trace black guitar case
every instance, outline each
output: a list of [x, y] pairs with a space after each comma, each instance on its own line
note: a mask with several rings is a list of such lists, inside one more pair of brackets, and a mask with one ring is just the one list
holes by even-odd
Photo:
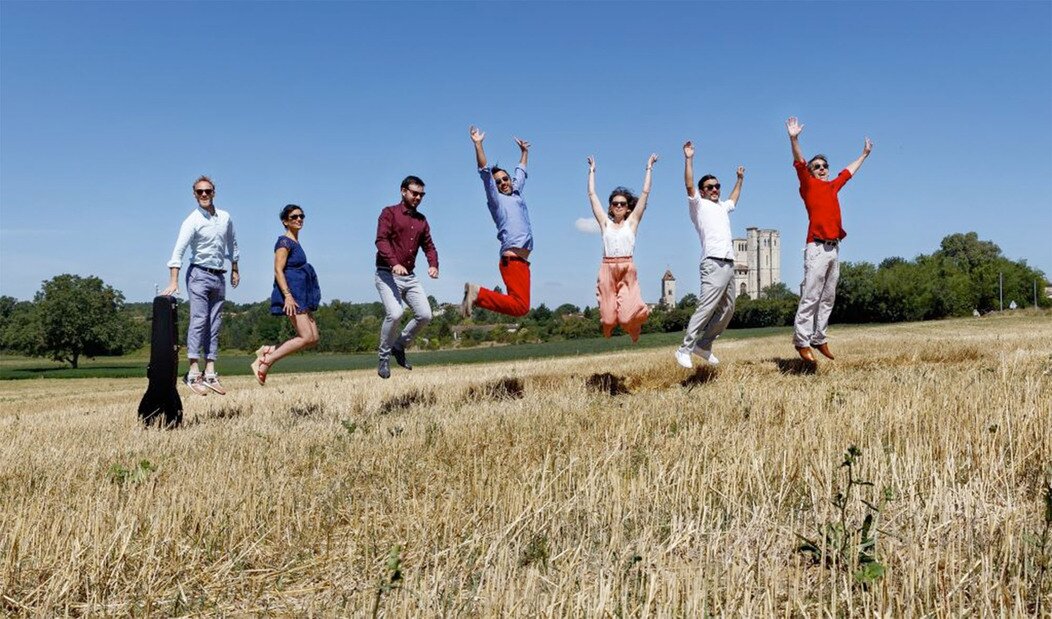
[[182, 423], [183, 409], [177, 386], [178, 373], [177, 300], [171, 296], [156, 296], [153, 303], [152, 329], [150, 362], [147, 369], [148, 387], [139, 405], [138, 415], [146, 426], [158, 424], [166, 428], [176, 428]]

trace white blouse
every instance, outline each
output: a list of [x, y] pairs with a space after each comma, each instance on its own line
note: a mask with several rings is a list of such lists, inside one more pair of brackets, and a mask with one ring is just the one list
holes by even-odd
[[635, 240], [635, 232], [627, 222], [623, 222], [621, 226], [615, 226], [611, 219], [607, 219], [602, 234], [605, 257], [632, 257]]

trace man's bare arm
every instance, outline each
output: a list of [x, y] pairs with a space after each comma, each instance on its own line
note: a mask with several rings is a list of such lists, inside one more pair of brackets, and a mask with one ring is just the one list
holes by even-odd
[[695, 149], [692, 142], [688, 140], [683, 147], [685, 159], [684, 180], [686, 188], [686, 192], [689, 198], [693, 198], [695, 194], [693, 167], [693, 158], [695, 153]]
[[482, 143], [486, 134], [473, 125], [469, 129], [470, 137], [474, 144], [477, 166], [480, 170], [487, 167], [487, 160]]
[[730, 194], [729, 199], [737, 205], [743, 184], [745, 170], [743, 166], [739, 166], [737, 169], [737, 181]]
[[802, 152], [799, 143], [799, 136], [803, 129], [803, 125], [801, 125], [796, 117], [790, 117], [786, 122], [786, 126], [791, 144], [793, 156], [795, 161], [806, 162], [806, 158]]
[[866, 158], [868, 157], [872, 150], [873, 143], [867, 136], [865, 139], [863, 152], [857, 159], [848, 165], [846, 169], [854, 176]]

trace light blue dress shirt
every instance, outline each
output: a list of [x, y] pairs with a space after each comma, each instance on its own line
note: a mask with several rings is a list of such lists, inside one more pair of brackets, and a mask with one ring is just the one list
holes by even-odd
[[526, 204], [521, 194], [527, 175], [525, 168], [517, 164], [512, 175], [512, 192], [509, 196], [499, 192], [489, 168], [480, 168], [479, 173], [485, 188], [488, 206], [498, 231], [497, 237], [501, 244], [500, 253], [512, 248], [533, 251], [533, 237]]
[[191, 249], [190, 263], [207, 268], [222, 269], [228, 257], [233, 264], [239, 261], [239, 252], [233, 225], [228, 212], [216, 208], [214, 216], [205, 209], [198, 206], [182, 223], [176, 244], [167, 266], [176, 268], [181, 267], [183, 257], [188, 247]]

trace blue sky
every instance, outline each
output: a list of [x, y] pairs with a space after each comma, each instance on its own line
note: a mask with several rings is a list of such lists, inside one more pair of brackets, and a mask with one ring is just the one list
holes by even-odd
[[873, 261], [932, 252], [947, 233], [972, 231], [1052, 275], [1052, 2], [793, 3], [80, 3], [4, 1], [0, 14], [0, 293], [30, 299], [44, 280], [61, 273], [96, 274], [135, 301], [148, 300], [167, 279], [166, 265], [181, 221], [194, 206], [189, 186], [203, 172], [218, 182], [216, 204], [232, 213], [241, 245], [242, 286], [227, 293], [234, 302], [262, 301], [272, 288], [272, 243], [282, 231], [277, 213], [289, 201], [302, 205], [309, 216], [301, 239], [320, 276], [324, 300], [372, 301], [375, 221], [381, 207], [398, 202], [398, 183], [408, 173], [424, 178], [428, 194], [423, 203], [440, 253], [441, 278], [424, 284], [440, 301], [459, 301], [464, 281], [498, 284], [496, 232], [488, 215], [467, 129], [472, 122], [485, 130], [489, 158], [510, 165], [518, 158], [513, 135], [533, 142], [526, 195], [534, 226], [533, 303], [595, 305], [594, 282], [602, 251], [599, 237], [579, 232], [574, 221], [591, 216], [586, 195], [586, 155], [596, 155], [599, 193], [621, 183], [639, 190], [648, 153], [659, 152], [650, 204], [635, 249], [646, 300], [657, 301], [660, 275], [671, 267], [682, 295], [696, 290], [699, 242], [689, 221], [682, 183], [682, 142], [690, 137], [697, 144], [696, 171], [715, 173], [729, 190], [738, 164], [747, 166], [746, 184], [731, 223], [739, 237], [748, 225], [781, 230], [783, 280], [793, 289], [800, 283], [806, 215], [799, 198], [783, 121], [794, 114], [806, 125], [801, 142], [806, 153], [825, 152], [837, 170], [859, 155], [865, 135], [875, 140], [874, 153], [840, 195], [848, 238], [841, 259]]

